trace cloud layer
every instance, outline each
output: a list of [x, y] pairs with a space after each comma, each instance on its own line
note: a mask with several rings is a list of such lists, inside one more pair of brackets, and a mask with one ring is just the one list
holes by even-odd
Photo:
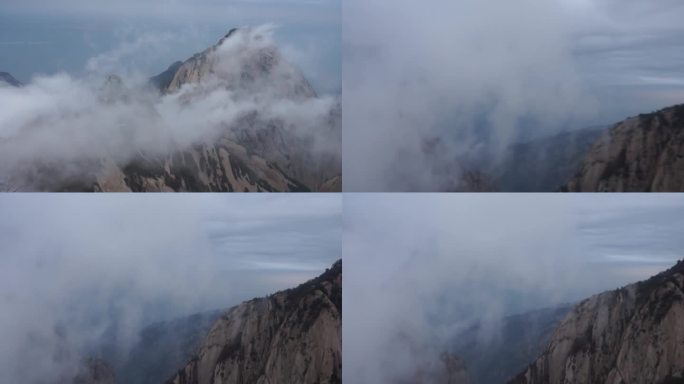
[[[655, 5], [645, 1], [616, 2], [612, 1], [525, 0], [513, 3], [506, 1], [482, 2], [471, 0], [454, 1], [436, 0], [425, 3], [398, 0], [390, 7], [382, 1], [344, 1], [343, 43], [344, 47], [344, 142], [349, 154], [345, 159], [346, 189], [352, 191], [420, 190], [433, 191], [457, 187], [463, 169], [498, 163], [507, 145], [534, 137], [551, 135], [559, 131], [611, 123], [634, 114], [684, 100], [683, 87], [677, 79], [682, 77], [682, 28], [675, 16], [682, 5], [671, 2]], [[435, 172], [436, 164], [449, 169]], [[444, 149], [434, 150], [435, 141]]]
[[20, 88], [0, 87], [0, 101], [4, 107], [0, 113], [0, 180], [6, 189], [34, 189], [30, 178], [36, 167], [63, 163], [65, 178], [87, 172], [102, 159], [110, 159], [119, 164], [124, 164], [135, 156], [158, 156], [199, 143], [211, 142], [220, 136], [229, 135], [230, 129], [246, 129], [238, 123], [247, 115], [256, 111], [264, 121], [281, 121], [284, 130], [295, 137], [312, 142], [312, 154], [339, 154], [341, 149], [329, 122], [331, 110], [337, 108], [338, 101], [333, 97], [303, 98], [292, 94], [292, 90], [306, 82], [287, 62], [276, 65], [269, 73], [269, 77], [238, 85], [234, 81], [250, 70], [255, 52], [268, 47], [275, 47], [270, 26], [241, 30], [210, 54], [210, 59], [217, 62], [215, 76], [198, 84], [188, 84], [172, 94], [161, 96], [146, 83], [146, 79], [133, 71], [126, 71], [123, 80], [112, 76], [105, 82], [103, 74], [118, 68], [127, 69], [121, 65], [132, 52], [144, 47], [149, 48], [164, 37], [144, 37], [107, 54], [100, 55], [89, 61], [90, 76], [78, 79], [65, 74], [35, 78], [32, 83]]
[[479, 338], [484, 342], [497, 336], [499, 321], [507, 315], [578, 300], [595, 293], [639, 280], [666, 269], [684, 256], [680, 233], [684, 227], [684, 199], [679, 196], [608, 196], [447, 194], [351, 195], [344, 198], [344, 256], [346, 272], [344, 295], [345, 305], [344, 333], [345, 379], [355, 382], [394, 383], [434, 366], [460, 332], [476, 322], [481, 323]]
[[340, 256], [341, 198], [331, 195], [306, 196], [158, 195], [76, 195], [12, 194], [0, 198], [0, 222], [0, 300], [3, 310], [0, 316], [0, 366], [7, 381], [28, 383], [59, 382], [58, 377], [68, 377], [78, 366], [84, 349], [93, 349], [106, 332], [114, 332], [119, 348], [124, 351], [137, 340], [138, 329], [150, 322], [210, 309], [225, 308], [251, 298], [294, 286], [319, 274]]

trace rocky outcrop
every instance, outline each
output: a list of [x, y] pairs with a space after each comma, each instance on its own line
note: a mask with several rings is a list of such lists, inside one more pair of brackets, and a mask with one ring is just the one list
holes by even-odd
[[[265, 37], [257, 31], [247, 28], [241, 29], [233, 28], [215, 45], [202, 52], [196, 54], [179, 65], [175, 64], [159, 76], [171, 78], [167, 85], [159, 88], [162, 93], [174, 93], [187, 84], [209, 84], [240, 92], [259, 90], [266, 84], [273, 93], [273, 96], [291, 99], [304, 99], [316, 97], [315, 91], [297, 68], [287, 62], [274, 45], [265, 41]], [[177, 67], [172, 76], [169, 72], [173, 67]]]
[[585, 158], [577, 173], [561, 190], [579, 192], [616, 192], [620, 191], [651, 192], [684, 191], [684, 105], [677, 105], [659, 111], [630, 118], [613, 126], [605, 135], [596, 142]]
[[221, 139], [214, 143], [198, 144], [188, 149], [175, 151], [163, 157], [139, 156], [122, 167], [105, 160], [92, 176], [92, 183], [83, 185], [83, 190], [106, 191], [162, 192], [174, 191], [179, 192], [187, 191], [200, 192], [271, 192], [275, 191], [306, 192], [310, 190], [307, 186], [285, 174], [277, 165], [268, 161], [239, 144], [227, 139]]
[[342, 263], [338, 261], [322, 275], [293, 289], [282, 291], [265, 298], [253, 299], [231, 309], [221, 316], [211, 328], [199, 351], [168, 383], [176, 384], [299, 383], [341, 383], [341, 367]]
[[10, 73], [6, 72], [0, 72], [0, 87], [4, 86], [21, 87], [22, 83], [15, 79]]
[[680, 261], [674, 267], [647, 280], [612, 291], [596, 295], [575, 306], [555, 331], [547, 348], [539, 358], [510, 382], [517, 384], [564, 384], [583, 383], [606, 384], [659, 384], [684, 382], [684, 301], [684, 261]]

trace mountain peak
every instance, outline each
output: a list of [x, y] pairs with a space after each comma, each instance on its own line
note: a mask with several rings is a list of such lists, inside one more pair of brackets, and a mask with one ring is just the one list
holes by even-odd
[[[270, 28], [259, 28], [243, 27], [232, 29], [214, 45], [192, 56], [178, 66], [172, 65], [168, 70], [153, 78], [153, 84], [158, 84], [161, 92], [167, 94], [176, 92], [186, 84], [201, 84], [205, 87], [230, 89], [240, 95], [247, 95], [260, 92], [269, 92], [271, 96], [300, 100], [316, 97], [316, 93], [300, 71], [283, 57], [270, 37]], [[224, 44], [229, 38], [232, 44]]]
[[220, 39], [218, 43], [219, 45], [225, 40], [229, 38], [240, 29], [238, 28], [231, 28], [227, 34], [222, 38]]

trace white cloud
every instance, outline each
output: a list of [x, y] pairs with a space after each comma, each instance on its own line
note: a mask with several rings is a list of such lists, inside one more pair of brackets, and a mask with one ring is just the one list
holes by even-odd
[[[238, 196], [234, 195], [143, 195], [9, 194], [0, 198], [0, 299], [3, 309], [0, 313], [0, 364], [5, 380], [29, 383], [44, 382], [44, 378], [68, 377], [78, 365], [84, 351], [96, 349], [103, 334], [114, 329], [119, 348], [124, 351], [135, 341], [140, 327], [150, 322], [199, 311], [227, 307], [251, 298], [294, 286], [319, 274], [340, 256], [341, 197], [337, 195]], [[225, 242], [216, 242], [219, 234]]]
[[[485, 341], [496, 337], [503, 316], [581, 299], [604, 290], [611, 289], [646, 278], [673, 265], [684, 244], [680, 235], [684, 227], [684, 198], [676, 195], [605, 196], [537, 194], [347, 194], [344, 199], [344, 258], [346, 272], [344, 286], [345, 317], [343, 324], [345, 365], [344, 378], [353, 382], [392, 383], [431, 366], [463, 330], [478, 321], [482, 326], [478, 338]], [[640, 257], [610, 259], [625, 250]]]

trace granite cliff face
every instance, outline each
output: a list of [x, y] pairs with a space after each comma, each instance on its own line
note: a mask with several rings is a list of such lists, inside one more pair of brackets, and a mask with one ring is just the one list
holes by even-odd
[[280, 292], [264, 298], [253, 299], [231, 309], [219, 318], [209, 331], [196, 355], [166, 383], [172, 384], [295, 383], [341, 383], [342, 362], [341, 351], [342, 283], [342, 264], [340, 260], [320, 276], [295, 288]]
[[659, 111], [630, 118], [613, 126], [608, 133], [598, 140], [584, 159], [578, 171], [562, 190], [577, 192], [616, 192], [620, 191], [651, 192], [684, 191], [684, 105], [676, 105]]
[[612, 291], [601, 293], [583, 301], [572, 309], [555, 331], [548, 346], [539, 358], [510, 382], [514, 384], [562, 384], [584, 383], [607, 384], [659, 384], [684, 382], [684, 291], [684, 261], [680, 261], [674, 267], [647, 280]]

